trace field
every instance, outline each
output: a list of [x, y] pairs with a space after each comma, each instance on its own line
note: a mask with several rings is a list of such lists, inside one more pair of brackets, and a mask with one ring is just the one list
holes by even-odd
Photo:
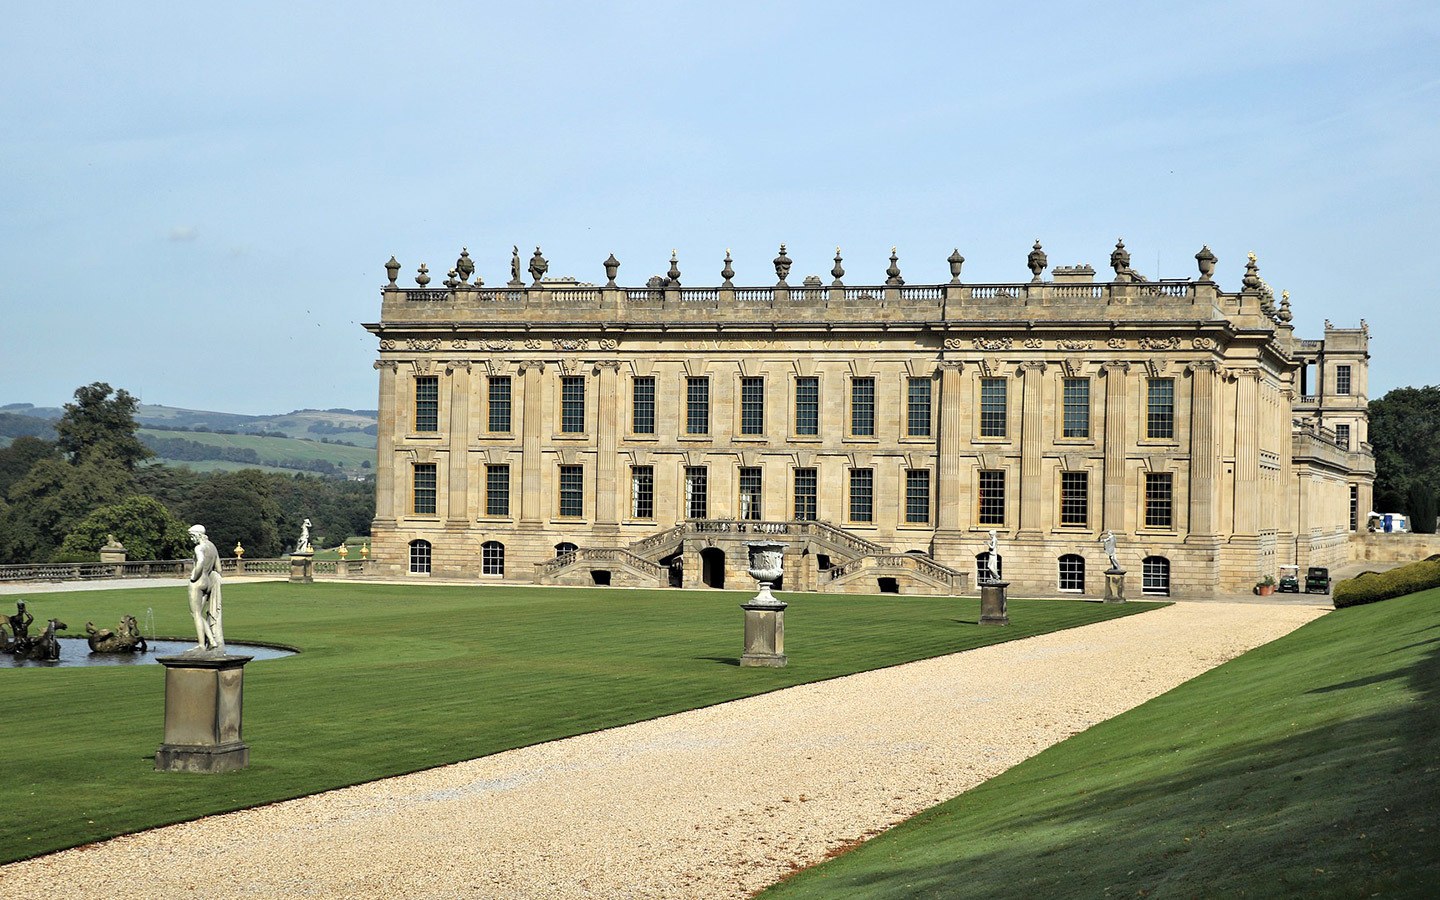
[[[226, 638], [287, 644], [305, 651], [288, 659], [252, 663], [246, 671], [244, 732], [253, 752], [251, 769], [218, 777], [154, 773], [153, 756], [163, 732], [163, 670], [159, 667], [0, 670], [7, 778], [0, 782], [0, 861], [9, 861], [153, 826], [398, 774], [805, 683], [1141, 612], [1157, 605], [1016, 600], [1010, 604], [1010, 628], [978, 627], [978, 601], [947, 598], [787, 595], [787, 650], [792, 663], [785, 669], [739, 669], [743, 593], [725, 593], [317, 583], [232, 585], [225, 590]], [[87, 619], [103, 625], [153, 609], [158, 634], [182, 636], [191, 628], [183, 589], [169, 588], [36, 595], [29, 603], [37, 619], [56, 615], [81, 634]]]
[[[261, 464], [271, 466], [280, 465], [294, 467], [325, 460], [346, 471], [361, 472], [362, 463], [374, 464], [375, 454], [374, 448], [335, 443], [322, 443], [317, 440], [238, 434], [225, 434], [210, 432], [181, 432], [142, 428], [138, 431], [141, 437], [162, 440], [180, 439], [216, 448], [250, 449], [255, 452]], [[197, 467], [192, 464], [209, 460], [195, 461], [164, 458], [167, 464]], [[235, 467], [255, 467], [242, 464]]]
[[939, 805], [851, 852], [803, 873], [763, 895], [766, 899], [825, 898], [1120, 896], [1431, 896], [1440, 880], [1440, 856], [1433, 847], [1440, 820], [1440, 589], [1376, 604], [1337, 611], [1112, 720], [1099, 724], [947, 803]]

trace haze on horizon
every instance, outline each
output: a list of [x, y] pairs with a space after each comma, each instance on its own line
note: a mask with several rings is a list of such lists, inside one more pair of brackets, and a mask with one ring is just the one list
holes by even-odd
[[1319, 338], [1324, 320], [1372, 328], [1371, 398], [1397, 386], [1440, 382], [1429, 346], [1439, 324], [1429, 266], [1440, 230], [1440, 11], [1433, 3], [1202, 3], [1151, 11], [1045, 2], [1005, 10], [944, 3], [645, 4], [391, 5], [106, 8], [66, 1], [13, 9], [0, 43], [3, 203], [0, 209], [0, 403], [63, 404], [78, 385], [104, 380], [151, 403], [258, 415], [308, 407], [375, 408], [374, 341], [360, 325], [378, 319], [384, 260], [395, 254], [407, 285], [423, 260], [438, 283], [465, 245], [488, 284], [506, 281], [511, 246], [543, 248], [553, 274], [599, 282], [607, 253], [621, 259], [620, 282], [633, 285], [665, 270], [674, 247], [686, 285], [713, 284], [730, 247], [739, 284], [773, 284], [770, 260], [784, 240], [798, 277], [827, 273], [839, 244], [851, 283], [879, 283], [892, 244], [909, 283], [947, 280], [946, 255], [960, 249], [968, 282], [1028, 281], [1024, 256], [1038, 237], [1055, 266], [1090, 262], [1102, 278], [1117, 235], [1146, 276], [1192, 277], [1202, 243], [1216, 251], [1221, 288], [1237, 290], [1248, 250], [1275, 291], [1290, 290], [1298, 335]]

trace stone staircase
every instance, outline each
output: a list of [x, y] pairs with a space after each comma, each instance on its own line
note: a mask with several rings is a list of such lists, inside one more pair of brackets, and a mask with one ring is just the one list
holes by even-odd
[[882, 578], [893, 579], [895, 592], [905, 593], [908, 586], [911, 592], [957, 594], [967, 591], [969, 585], [969, 574], [940, 564], [929, 558], [913, 554], [879, 552], [864, 555], [838, 566], [831, 567], [826, 574], [829, 578], [820, 586], [822, 590], [861, 593], [876, 593]]
[[[592, 548], [582, 548], [562, 554], [553, 559], [536, 564], [536, 583], [585, 585], [604, 584], [635, 587], [667, 587], [669, 572], [666, 567], [623, 548]], [[593, 572], [606, 572], [606, 581], [598, 582]]]

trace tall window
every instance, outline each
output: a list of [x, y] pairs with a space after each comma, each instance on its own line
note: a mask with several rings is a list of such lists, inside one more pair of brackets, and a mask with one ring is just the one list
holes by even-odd
[[1059, 557], [1058, 562], [1058, 587], [1061, 592], [1083, 592], [1085, 588], [1085, 561], [1083, 557], [1076, 554], [1067, 554]]
[[1060, 525], [1065, 526], [1088, 526], [1088, 472], [1061, 472], [1061, 494]]
[[486, 471], [486, 516], [506, 517], [510, 515], [510, 467], [506, 463], [497, 465], [488, 465]]
[[796, 379], [795, 421], [795, 434], [800, 435], [819, 435], [819, 418], [818, 414], [819, 398], [819, 379], [815, 377], [801, 377]]
[[741, 382], [741, 435], [763, 435], [765, 430], [764, 415], [764, 379], [760, 377], [742, 377]]
[[758, 467], [741, 467], [739, 471], [739, 518], [743, 520], [759, 520], [763, 518], [762, 511], [762, 470]]
[[1358, 531], [1358, 486], [1354, 485], [1349, 485], [1349, 508], [1350, 512], [1349, 525], [1349, 530], [1352, 532]]
[[488, 431], [492, 433], [509, 433], [512, 429], [511, 413], [512, 387], [510, 376], [491, 376], [488, 382]]
[[700, 376], [686, 378], [686, 435], [704, 435], [710, 433], [710, 410], [709, 377]]
[[804, 521], [814, 521], [817, 517], [817, 470], [813, 468], [796, 468], [794, 476], [794, 519]]
[[438, 430], [438, 376], [420, 376], [415, 379], [415, 427], [417, 432], [434, 432]]
[[582, 517], [584, 510], [584, 488], [583, 465], [561, 465], [559, 469], [559, 515], [563, 517]]
[[1168, 559], [1164, 557], [1153, 556], [1144, 558], [1142, 562], [1142, 593], [1148, 595], [1158, 595], [1167, 596], [1170, 592], [1170, 564]]
[[930, 472], [927, 468], [919, 470], [906, 470], [906, 501], [905, 522], [912, 524], [927, 524], [930, 520]]
[[632, 432], [636, 434], [655, 434], [655, 378], [651, 376], [634, 377], [632, 384]]
[[1351, 426], [1348, 424], [1337, 424], [1335, 427], [1335, 442], [1338, 447], [1346, 450], [1350, 449], [1350, 436]]
[[1337, 395], [1349, 395], [1351, 392], [1351, 366], [1347, 365], [1338, 365], [1336, 368], [1336, 391]]
[[412, 512], [421, 515], [432, 515], [436, 513], [437, 483], [437, 465], [433, 463], [416, 463], [413, 468], [412, 479]]
[[414, 540], [409, 543], [409, 571], [414, 574], [430, 574], [432, 565], [432, 545], [426, 540]]
[[585, 376], [562, 376], [561, 417], [561, 433], [583, 433], [585, 429]]
[[634, 519], [654, 519], [654, 471], [652, 466], [631, 466], [631, 514]]
[[1145, 526], [1155, 528], [1173, 528], [1173, 473], [1145, 473]]
[[1175, 433], [1174, 378], [1150, 378], [1148, 382], [1147, 421], [1147, 439], [1174, 439]]
[[1065, 378], [1063, 382], [1063, 438], [1090, 438], [1090, 382], [1088, 378]]
[[694, 519], [704, 519], [708, 517], [708, 473], [706, 467], [685, 467], [684, 483], [686, 514], [687, 518]]
[[979, 525], [1002, 525], [1005, 521], [1005, 472], [1001, 470], [988, 470], [979, 472]]
[[907, 437], [926, 437], [931, 436], [932, 380], [926, 376], [907, 379]]
[[856, 436], [873, 436], [875, 432], [875, 381], [873, 377], [859, 377], [851, 380], [851, 433]]
[[849, 519], [853, 522], [873, 522], [873, 469], [850, 469], [849, 474]]
[[992, 377], [981, 378], [980, 436], [985, 437], [1005, 437], [1007, 433], [1007, 383], [1004, 378]]
[[503, 544], [497, 541], [488, 541], [482, 544], [482, 575], [504, 576], [504, 569], [505, 548]]

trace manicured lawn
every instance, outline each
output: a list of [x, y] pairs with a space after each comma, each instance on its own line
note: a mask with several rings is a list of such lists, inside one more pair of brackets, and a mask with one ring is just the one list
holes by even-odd
[[[154, 773], [153, 755], [163, 735], [163, 668], [155, 666], [90, 669], [0, 669], [0, 759], [0, 861], [9, 861], [144, 828], [394, 775], [782, 688], [1140, 612], [1158, 605], [1013, 600], [1009, 628], [980, 628], [976, 600], [785, 595], [793, 603], [786, 615], [788, 669], [739, 669], [743, 594], [728, 593], [345, 584], [237, 584], [225, 587], [225, 637], [300, 646], [300, 656], [250, 664], [246, 670], [244, 734], [253, 754], [250, 770], [219, 776]], [[184, 590], [176, 588], [36, 595], [28, 602], [37, 619], [58, 616], [80, 635], [87, 619], [109, 628], [126, 612], [142, 620], [152, 607], [158, 634], [181, 636], [191, 631]]]
[[1431, 896], [1440, 882], [1440, 783], [1440, 589], [1335, 612], [1114, 719], [1075, 736], [958, 798], [933, 808], [859, 848], [803, 873], [763, 895], [768, 898], [1139, 896]]

